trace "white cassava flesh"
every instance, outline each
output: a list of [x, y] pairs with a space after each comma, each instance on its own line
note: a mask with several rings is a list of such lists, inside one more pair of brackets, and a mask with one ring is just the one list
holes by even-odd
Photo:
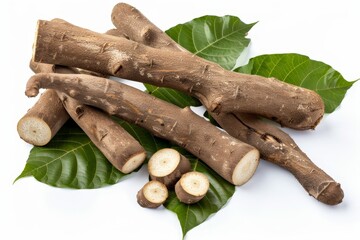
[[145, 184], [141, 190], [137, 193], [137, 202], [138, 202], [140, 206], [148, 208], [156, 208], [158, 207], [165, 202], [168, 197], [168, 191], [165, 185], [159, 181], [153, 180]]
[[206, 194], [209, 189], [210, 185], [209, 181], [206, 175], [202, 173], [193, 171], [194, 172], [189, 172], [183, 175], [180, 179], [176, 184], [175, 189], [176, 194], [179, 200], [184, 203], [191, 204], [195, 203], [201, 200]]
[[169, 174], [174, 171], [179, 164], [180, 162], [180, 156], [179, 152], [173, 149], [167, 148], [160, 150], [153, 154], [148, 163], [148, 169], [151, 174], [156, 177], [163, 177]]
[[259, 152], [255, 150], [256, 151], [249, 151], [239, 162], [236, 166], [234, 170], [232, 178], [235, 185], [238, 186], [245, 184], [254, 174], [256, 170], [259, 163]]
[[129, 159], [127, 161], [122, 168], [121, 171], [126, 174], [131, 172], [138, 168], [144, 161], [146, 157], [146, 153], [144, 152], [136, 154]]
[[26, 116], [19, 120], [17, 127], [17, 130], [22, 139], [27, 142], [36, 146], [43, 146], [47, 144], [51, 139], [52, 138], [52, 134], [51, 129], [50, 129], [48, 124], [42, 119], [37, 117], [30, 116]]

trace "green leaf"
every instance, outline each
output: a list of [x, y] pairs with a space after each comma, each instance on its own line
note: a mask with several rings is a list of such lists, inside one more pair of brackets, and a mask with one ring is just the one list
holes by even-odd
[[234, 69], [238, 72], [264, 76], [265, 77], [274, 77], [282, 81], [316, 91], [322, 98], [325, 104], [325, 113], [332, 113], [341, 103], [348, 89], [352, 86], [354, 82], [349, 82], [345, 80], [341, 74], [330, 66], [322, 62], [313, 60], [306, 56], [298, 54], [291, 53], [289, 54], [277, 54], [263, 55], [252, 58], [247, 65]]
[[[49, 185], [62, 188], [89, 189], [98, 188], [117, 183], [125, 175], [112, 166], [112, 165], [96, 147], [81, 129], [73, 122], [69, 121], [46, 146], [40, 147], [33, 147], [31, 151], [25, 167], [23, 171], [15, 180], [16, 181], [21, 178], [29, 176], [33, 176], [39, 181]], [[169, 146], [168, 142], [157, 138], [153, 136], [145, 130], [139, 127], [117, 119], [120, 124], [141, 143], [146, 150], [149, 156], [159, 149]]]
[[149, 84], [144, 84], [144, 85], [149, 93], [161, 99], [176, 105], [179, 107], [183, 108], [187, 106], [201, 106], [201, 104], [199, 100], [184, 93], [169, 88], [159, 87], [154, 86]]
[[234, 68], [236, 61], [245, 48], [249, 45], [250, 39], [246, 38], [247, 33], [256, 23], [247, 24], [243, 23], [238, 17], [228, 15], [223, 17], [211, 16], [204, 16], [193, 20], [183, 24], [180, 24], [166, 31], [166, 32], [171, 38], [189, 51], [207, 60], [217, 63], [226, 69], [230, 69]]
[[183, 237], [187, 234], [188, 231], [204, 222], [207, 218], [221, 209], [225, 205], [235, 192], [235, 186], [229, 183], [208, 167], [198, 159], [194, 156], [177, 147], [174, 147], [190, 160], [192, 165], [193, 170], [206, 174], [209, 179], [210, 183], [210, 188], [208, 192], [204, 198], [197, 203], [189, 205], [182, 203], [178, 200], [174, 191], [171, 191], [167, 200], [164, 205], [168, 209], [176, 213], [179, 220], [182, 229]]

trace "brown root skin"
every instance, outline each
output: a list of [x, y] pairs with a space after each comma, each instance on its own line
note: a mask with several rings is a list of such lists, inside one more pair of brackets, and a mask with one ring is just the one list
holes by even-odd
[[218, 123], [231, 135], [239, 139], [252, 145], [260, 150], [262, 158], [284, 168], [293, 174], [309, 194], [318, 200], [326, 204], [333, 205], [341, 203], [344, 195], [339, 183], [335, 181], [321, 169], [315, 165], [301, 149], [297, 145], [290, 136], [273, 125], [265, 122], [251, 115], [241, 114], [229, 114], [226, 116], [214, 116]]
[[45, 88], [56, 89], [85, 104], [97, 107], [112, 115], [114, 115], [145, 128], [156, 136], [169, 140], [182, 147], [203, 161], [210, 167], [226, 180], [235, 185], [241, 185], [247, 182], [253, 175], [259, 163], [259, 152], [253, 147], [234, 138], [222, 131], [187, 108], [182, 109], [174, 105], [143, 92], [137, 89], [118, 82], [102, 78], [87, 75], [77, 74], [72, 75], [56, 74], [37, 74], [30, 78], [27, 85], [26, 93], [29, 97], [38, 95], [39, 88]]
[[163, 204], [166, 200], [168, 197], [168, 191], [165, 185], [162, 183], [158, 181], [153, 180], [145, 184], [141, 190], [137, 193], [137, 201], [139, 205], [145, 208], [157, 208]]
[[206, 194], [209, 189], [210, 185], [209, 181], [206, 175], [199, 172], [192, 171], [194, 172], [189, 172], [183, 175], [182, 176], [175, 186], [175, 191], [176, 195], [180, 202], [182, 202], [188, 204], [193, 204], [199, 202]]
[[62, 101], [63, 105], [71, 117], [82, 129], [95, 145], [113, 165], [116, 168], [123, 173], [127, 174], [138, 168], [144, 161], [146, 157], [146, 150], [126, 131], [107, 114], [95, 108], [87, 106], [70, 97], [63, 93], [58, 92], [59, 97]]
[[[259, 120], [255, 115], [245, 114], [216, 114], [212, 113], [212, 115], [223, 128], [233, 136], [258, 148], [263, 159], [267, 160], [286, 169], [294, 175], [309, 194], [318, 200], [326, 204], [332, 205], [341, 204], [344, 194], [339, 184], [315, 165], [311, 161], [301, 150], [290, 136], [272, 124]], [[163, 33], [160, 29], [148, 20], [143, 14], [133, 7], [124, 3], [119, 3], [113, 8], [112, 17], [113, 24], [118, 28], [110, 31], [107, 33], [116, 36], [122, 36], [134, 41], [156, 48], [166, 49], [172, 51], [187, 51], [182, 48], [167, 35]], [[143, 32], [150, 32], [150, 35], [144, 35]], [[304, 165], [307, 170], [300, 166]]]
[[156, 180], [165, 184], [168, 189], [172, 189], [175, 185], [182, 175], [190, 171], [191, 171], [191, 165], [188, 159], [182, 155], [174, 149], [164, 148], [154, 153], [151, 157], [148, 162], [148, 171], [152, 180]]
[[59, 21], [38, 21], [37, 39], [34, 44], [33, 60], [54, 64], [77, 67], [101, 73], [175, 89], [185, 92], [198, 98], [210, 111], [215, 113], [228, 112], [243, 112], [256, 114], [278, 121], [281, 125], [297, 129], [313, 129], [324, 114], [324, 105], [320, 96], [312, 91], [276, 80], [253, 75], [241, 74], [225, 70], [218, 65], [186, 52], [170, 52], [166, 50], [152, 48], [126, 39], [98, 33]]

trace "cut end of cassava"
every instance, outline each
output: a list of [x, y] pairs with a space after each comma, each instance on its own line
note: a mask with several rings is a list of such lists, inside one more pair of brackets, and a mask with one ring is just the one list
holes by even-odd
[[169, 148], [164, 148], [154, 153], [150, 159], [149, 158], [148, 169], [150, 174], [156, 177], [163, 177], [168, 175], [176, 169], [180, 162], [180, 156], [179, 152], [173, 149]]
[[316, 197], [319, 201], [329, 205], [336, 205], [342, 202], [342, 201], [344, 197], [344, 193], [339, 183], [333, 182], [331, 182], [327, 184], [327, 185], [317, 197]]
[[184, 174], [180, 181], [182, 181], [180, 183], [183, 189], [188, 193], [194, 196], [202, 196], [206, 194], [209, 188], [209, 181], [207, 177], [203, 174], [199, 172], [189, 172], [191, 173]]
[[47, 144], [51, 139], [52, 137], [52, 133], [50, 128], [46, 122], [42, 119], [35, 117], [27, 116], [20, 119], [17, 126], [17, 130], [20, 137], [25, 141], [36, 146], [43, 146]]
[[148, 163], [148, 169], [151, 179], [159, 181], [165, 184], [169, 188], [173, 188], [176, 182], [180, 179], [181, 175], [191, 170], [191, 165], [188, 159], [179, 153], [177, 150], [169, 148], [165, 148], [160, 150], [153, 154]]
[[126, 174], [131, 172], [138, 168], [144, 161], [146, 158], [146, 152], [142, 152], [140, 153], [134, 154], [134, 155], [130, 157], [126, 163], [124, 165], [120, 171]]
[[232, 178], [233, 184], [239, 186], [245, 184], [254, 174], [258, 166], [260, 157], [259, 151], [255, 149], [249, 151], [239, 162], [236, 166], [233, 173]]
[[206, 175], [202, 173], [193, 171], [194, 172], [189, 172], [183, 175], [180, 180], [176, 183], [175, 190], [175, 192], [177, 196], [180, 201], [187, 204], [191, 204], [195, 203], [199, 201], [205, 196], [209, 189], [210, 185], [209, 181]]
[[165, 185], [162, 183], [158, 181], [152, 180], [144, 185], [144, 187], [138, 192], [137, 197], [137, 202], [138, 202], [140, 206], [148, 208], [156, 208], [163, 204], [166, 200], [168, 197], [168, 191]]

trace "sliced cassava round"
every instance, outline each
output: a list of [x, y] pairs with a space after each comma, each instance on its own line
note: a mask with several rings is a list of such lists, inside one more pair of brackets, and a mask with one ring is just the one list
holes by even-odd
[[168, 188], [172, 188], [180, 178], [181, 175], [191, 170], [191, 165], [188, 159], [179, 153], [177, 150], [169, 148], [165, 148], [160, 150], [153, 154], [148, 163], [148, 169], [151, 179], [159, 181], [165, 184]]
[[164, 184], [158, 181], [154, 180], [152, 180], [145, 184], [141, 190], [137, 193], [137, 201], [140, 206], [147, 208], [156, 208], [163, 204], [166, 200], [168, 197], [168, 190]]
[[202, 173], [194, 171], [186, 173], [182, 176], [175, 186], [175, 191], [176, 195], [181, 202], [188, 204], [192, 204], [197, 202], [201, 200], [206, 194], [209, 189], [210, 184], [208, 179], [206, 175]]

